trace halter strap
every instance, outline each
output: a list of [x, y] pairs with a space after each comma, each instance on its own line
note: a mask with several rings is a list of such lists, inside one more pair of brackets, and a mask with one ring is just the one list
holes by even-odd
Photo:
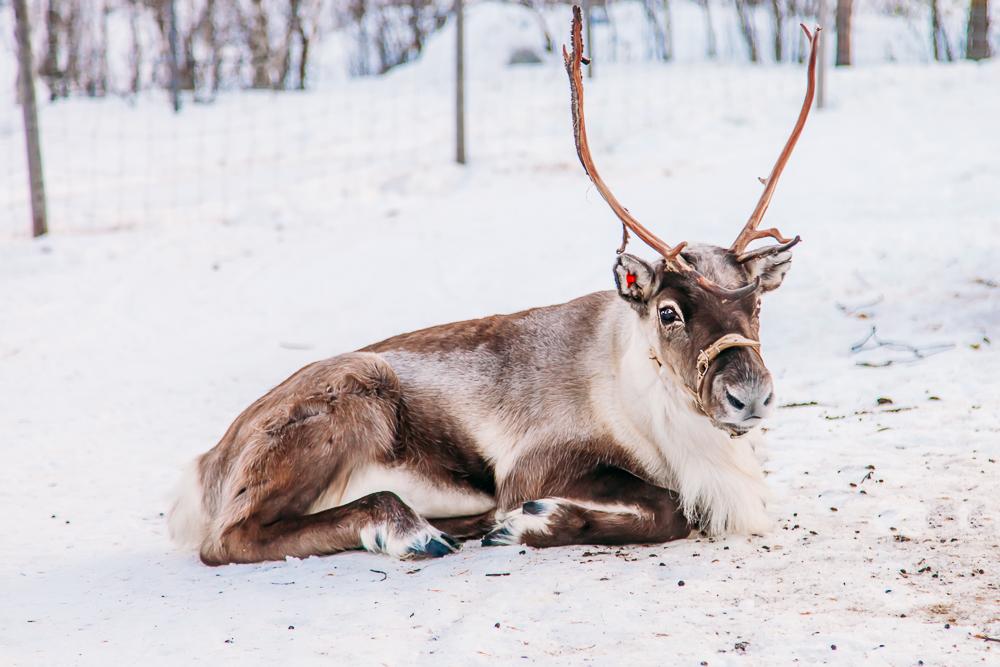
[[[684, 388], [690, 393], [697, 407], [702, 413], [707, 415], [701, 399], [703, 384], [709, 368], [714, 360], [724, 351], [731, 348], [744, 347], [752, 349], [760, 357], [760, 342], [735, 333], [729, 333], [724, 335], [707, 347], [699, 352], [696, 365], [697, 377], [696, 390], [692, 391], [685, 386]], [[664, 363], [659, 359], [654, 350], [650, 347], [650, 357], [660, 368]]]
[[722, 352], [728, 349], [738, 347], [745, 347], [752, 348], [760, 357], [760, 342], [734, 333], [729, 333], [721, 337], [699, 353], [697, 360], [697, 393], [700, 398], [702, 391], [702, 385], [711, 364]]

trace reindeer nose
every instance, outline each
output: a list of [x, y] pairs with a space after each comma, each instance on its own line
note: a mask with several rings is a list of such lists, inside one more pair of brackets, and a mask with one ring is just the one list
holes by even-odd
[[734, 422], [755, 423], [769, 416], [773, 406], [773, 387], [769, 378], [761, 381], [751, 382], [738, 385], [726, 385], [725, 390], [725, 396]]

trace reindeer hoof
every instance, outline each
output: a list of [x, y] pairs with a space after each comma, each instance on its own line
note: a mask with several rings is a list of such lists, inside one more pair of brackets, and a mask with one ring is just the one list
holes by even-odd
[[455, 539], [430, 525], [426, 524], [402, 530], [395, 529], [391, 526], [374, 524], [361, 531], [361, 545], [363, 549], [376, 553], [382, 553], [401, 559], [432, 557], [440, 557], [458, 550], [461, 546]]
[[484, 547], [509, 545], [516, 543], [511, 540], [511, 532], [506, 528], [500, 528], [492, 531], [482, 538], [481, 543]]
[[482, 539], [482, 546], [493, 546], [523, 544], [526, 534], [541, 535], [547, 535], [550, 531], [549, 522], [561, 505], [557, 499], [542, 499], [523, 503], [521, 507], [508, 513], [496, 526], [493, 530]]
[[547, 509], [545, 503], [538, 501], [527, 501], [522, 506], [522, 512], [525, 514], [537, 516], [545, 513]]
[[461, 544], [446, 534], [442, 533], [437, 536], [429, 540], [424, 544], [419, 546], [415, 545], [408, 548], [408, 555], [415, 557], [438, 558], [449, 554], [455, 552], [461, 548]]

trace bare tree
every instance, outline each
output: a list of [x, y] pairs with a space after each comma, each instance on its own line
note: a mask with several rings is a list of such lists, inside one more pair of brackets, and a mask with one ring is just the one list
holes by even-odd
[[256, 89], [271, 88], [270, 64], [271, 58], [268, 15], [262, 0], [251, 0], [253, 11], [247, 26], [247, 43], [251, 56], [252, 80], [252, 87]]
[[851, 24], [853, 0], [837, 0], [835, 21], [837, 38], [836, 47], [836, 66], [851, 66]]
[[106, 0], [101, 5], [100, 18], [100, 27], [99, 42], [92, 47], [92, 59], [95, 63], [95, 76], [93, 85], [94, 95], [107, 95], [109, 83], [108, 70], [109, 30], [108, 23], [111, 10]]
[[982, 60], [990, 57], [991, 53], [989, 41], [989, 0], [971, 0], [967, 31], [967, 49], [966, 58], [973, 60]]
[[670, 57], [666, 41], [666, 36], [659, 22], [653, 2], [653, 0], [644, 0], [642, 4], [648, 24], [652, 30], [657, 58], [663, 61], [668, 61]]
[[717, 57], [717, 43], [711, 13], [711, 0], [699, 0], [704, 10], [706, 35], [706, 55], [709, 59], [713, 59]]
[[664, 19], [664, 29], [666, 56], [666, 60], [672, 60], [674, 55], [672, 32], [672, 22], [670, 0], [662, 0]]
[[74, 1], [69, 3], [69, 9], [64, 22], [65, 29], [64, 42], [67, 55], [63, 76], [67, 79], [67, 85], [79, 85], [80, 79], [80, 47], [82, 22], [78, 4]]
[[453, 9], [451, 0], [383, 0], [369, 8], [368, 14], [377, 24], [373, 35], [374, 49], [379, 57], [378, 73], [384, 73], [394, 67], [412, 60], [422, 52], [427, 36], [443, 27]]
[[322, 3], [317, 1], [309, 4], [309, 12], [299, 17], [298, 22], [298, 32], [300, 48], [298, 62], [298, 89], [302, 90], [306, 89], [306, 84], [310, 52], [310, 48], [319, 31], [319, 17], [323, 8]]
[[783, 33], [784, 15], [782, 11], [781, 0], [771, 0], [771, 5], [774, 22], [774, 54], [775, 62], [781, 62], [783, 55]]
[[142, 82], [143, 49], [139, 29], [139, 21], [138, 0], [129, 0], [128, 13], [129, 20], [130, 42], [129, 62], [131, 71], [129, 85], [130, 92], [134, 95], [138, 94], [141, 88]]
[[759, 56], [756, 36], [749, 10], [748, 4], [748, 0], [735, 0], [736, 11], [739, 19], [741, 32], [746, 42], [750, 59], [754, 63], [759, 62]]
[[367, 13], [367, 4], [366, 0], [353, 0], [352, 4], [348, 7], [349, 17], [357, 27], [358, 34], [357, 37], [358, 41], [358, 45], [356, 58], [352, 64], [352, 70], [354, 74], [361, 75], [366, 75], [371, 73], [368, 57], [369, 53], [369, 37], [366, 29], [367, 25], [366, 15]]
[[933, 56], [936, 61], [944, 60], [951, 61], [954, 59], [949, 39], [941, 20], [939, 0], [930, 0], [931, 4], [931, 26], [932, 30], [931, 35], [932, 40]]
[[295, 40], [302, 31], [301, 26], [301, 0], [289, 0], [288, 13], [286, 21], [286, 29], [283, 43], [280, 49], [279, 58], [280, 62], [274, 86], [281, 89], [287, 88], [288, 78], [292, 62], [292, 47]]
[[206, 0], [204, 15], [202, 26], [204, 37], [211, 55], [210, 66], [211, 94], [215, 96], [221, 85], [223, 61], [223, 44], [217, 24], [217, 9], [216, 0]]
[[64, 37], [64, 26], [60, 10], [61, 5], [60, 0], [48, 0], [45, 17], [46, 38], [45, 45], [45, 55], [39, 68], [39, 73], [49, 89], [50, 100], [54, 100], [60, 97], [66, 97], [69, 92], [64, 70], [60, 66], [62, 49], [61, 44]]

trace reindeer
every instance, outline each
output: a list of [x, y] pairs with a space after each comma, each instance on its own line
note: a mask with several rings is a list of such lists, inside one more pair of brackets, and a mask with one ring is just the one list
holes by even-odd
[[[623, 237], [613, 269], [616, 290], [587, 295], [564, 304], [439, 326], [394, 337], [359, 350], [306, 366], [245, 409], [215, 447], [195, 461], [185, 475], [169, 520], [174, 539], [198, 548], [204, 564], [245, 563], [363, 549], [402, 558], [441, 556], [458, 549], [462, 540], [482, 537], [482, 545], [523, 544], [537, 546], [666, 542], [700, 530], [710, 534], [766, 532], [770, 523], [766, 508], [768, 493], [756, 449], [762, 444], [758, 426], [774, 407], [772, 380], [762, 358], [758, 341], [761, 295], [781, 285], [800, 237], [786, 239], [775, 229], [757, 230], [814, 100], [818, 36], [802, 26], [811, 45], [807, 92], [796, 124], [771, 173], [754, 211], [731, 247], [665, 243], [637, 221], [617, 200], [597, 172], [588, 146], [583, 109], [581, 11], [573, 7], [571, 54], [562, 49], [571, 87], [573, 128], [578, 156], [588, 176], [623, 224]], [[624, 252], [631, 231], [662, 256], [654, 265]], [[767, 236], [778, 243], [747, 251], [749, 243]]]

